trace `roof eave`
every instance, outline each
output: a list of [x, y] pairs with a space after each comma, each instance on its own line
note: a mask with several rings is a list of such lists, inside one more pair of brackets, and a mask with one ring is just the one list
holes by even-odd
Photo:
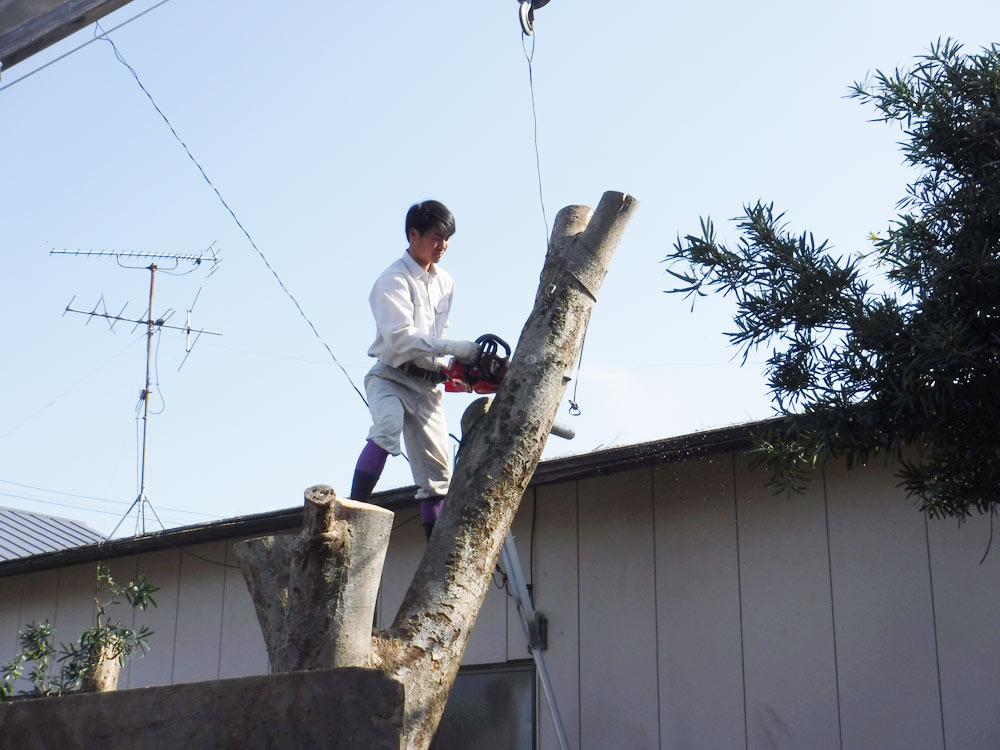
[[[296, 507], [172, 529], [130, 538], [118, 538], [99, 543], [0, 562], [0, 577], [4, 577], [95, 561], [185, 547], [208, 542], [296, 531], [301, 527], [303, 508]], [[784, 419], [780, 417], [653, 441], [549, 460], [540, 463], [529, 485], [533, 487], [571, 481], [712, 454], [747, 448], [752, 437]], [[373, 495], [370, 502], [395, 512], [415, 506], [414, 487], [404, 487]]]

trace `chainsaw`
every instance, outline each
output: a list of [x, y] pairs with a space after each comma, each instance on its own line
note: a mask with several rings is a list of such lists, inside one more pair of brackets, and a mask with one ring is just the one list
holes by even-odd
[[[445, 378], [445, 391], [449, 392], [487, 394], [496, 393], [508, 369], [511, 351], [509, 345], [502, 339], [492, 334], [486, 334], [476, 339], [479, 348], [475, 362], [469, 363], [453, 357], [448, 365], [443, 371]], [[498, 354], [502, 347], [503, 355]]]

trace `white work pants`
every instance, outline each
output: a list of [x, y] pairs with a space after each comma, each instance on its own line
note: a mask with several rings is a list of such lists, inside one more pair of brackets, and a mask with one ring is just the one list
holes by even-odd
[[435, 385], [378, 362], [365, 377], [364, 383], [373, 423], [367, 438], [394, 456], [401, 453], [400, 438], [402, 434], [414, 481], [418, 488], [416, 498], [439, 496], [447, 494], [451, 476], [447, 426], [442, 403], [443, 393]]

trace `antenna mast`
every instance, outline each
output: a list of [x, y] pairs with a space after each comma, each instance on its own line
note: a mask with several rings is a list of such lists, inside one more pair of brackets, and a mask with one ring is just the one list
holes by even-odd
[[[191, 328], [191, 309], [187, 311], [186, 326], [171, 326], [166, 323], [175, 311], [169, 310], [158, 320], [154, 315], [154, 295], [156, 271], [161, 269], [156, 261], [172, 263], [169, 270], [174, 270], [184, 263], [189, 263], [194, 266], [184, 274], [190, 273], [203, 263], [210, 264], [209, 276], [214, 273], [221, 260], [216, 251], [213, 244], [199, 255], [131, 252], [125, 253], [105, 251], [51, 251], [51, 254], [93, 257], [113, 257], [121, 267], [129, 269], [144, 269], [150, 272], [148, 307], [143, 319], [124, 317], [125, 307], [116, 315], [108, 314], [102, 297], [91, 311], [74, 309], [72, 299], [63, 312], [71, 312], [107, 320], [112, 333], [117, 323], [123, 321], [146, 326], [146, 355], [144, 387], [140, 394], [143, 416], [143, 422], [139, 490], [136, 498], [108, 537], [112, 537], [124, 521], [138, 505], [135, 534], [146, 533], [146, 521], [145, 510], [147, 505], [161, 528], [165, 528], [148, 496], [146, 478], [150, 395], [151, 383], [152, 340], [155, 333], [164, 328], [183, 331], [187, 334], [186, 353], [181, 367], [193, 348], [190, 337], [192, 333], [196, 333], [195, 344], [202, 334], [222, 335], [218, 332]], [[122, 263], [122, 258], [137, 260], [150, 260], [149, 266]]]

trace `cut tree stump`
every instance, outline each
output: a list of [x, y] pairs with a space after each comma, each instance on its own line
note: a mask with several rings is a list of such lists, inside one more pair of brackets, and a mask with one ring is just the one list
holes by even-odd
[[381, 574], [394, 514], [375, 505], [337, 498], [332, 488], [322, 484], [306, 489], [303, 529], [299, 535], [264, 537], [236, 544], [236, 551], [261, 624], [273, 672], [367, 665], [371, 652], [371, 631]]

